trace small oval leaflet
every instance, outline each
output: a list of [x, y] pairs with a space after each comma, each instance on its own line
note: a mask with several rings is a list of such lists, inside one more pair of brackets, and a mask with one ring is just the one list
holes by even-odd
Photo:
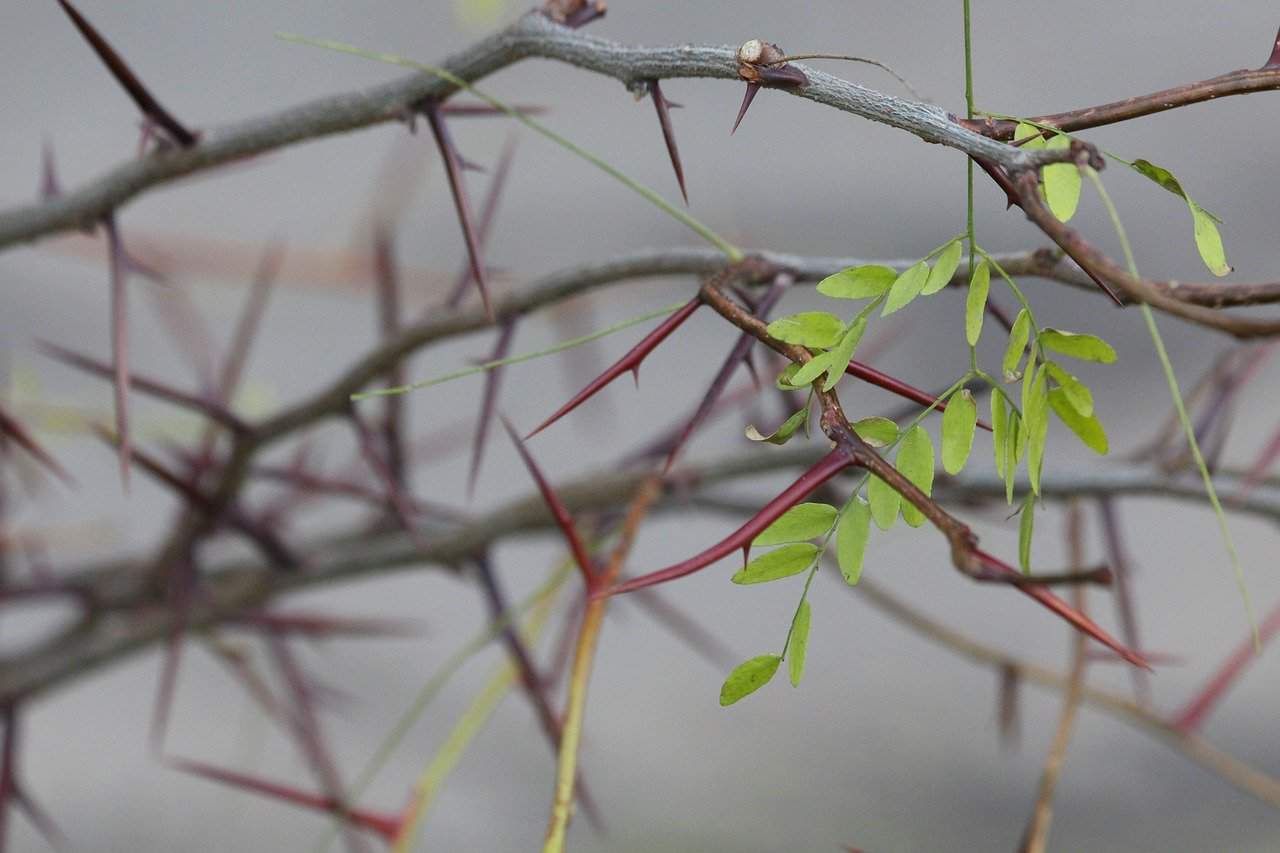
[[869, 505], [856, 495], [842, 518], [837, 533], [837, 559], [842, 575], [849, 585], [856, 585], [861, 575], [866, 547], [870, 536], [871, 513]]
[[790, 379], [790, 382], [797, 386], [802, 386], [810, 384], [819, 376], [833, 367], [835, 349], [815, 356], [801, 366]]
[[804, 542], [821, 536], [831, 529], [836, 519], [837, 511], [835, 507], [824, 503], [811, 502], [798, 504], [787, 511], [770, 525], [752, 541], [752, 547], [764, 547], [788, 543]]
[[893, 284], [888, 294], [882, 316], [887, 316], [903, 308], [919, 296], [929, 278], [929, 265], [924, 261], [919, 261], [901, 274]]
[[810, 542], [786, 545], [752, 559], [745, 567], [732, 576], [732, 582], [743, 585], [762, 583], [793, 576], [807, 570], [819, 553], [818, 547]]
[[806, 426], [810, 410], [807, 406], [794, 413], [772, 434], [764, 435], [753, 425], [748, 425], [745, 431], [746, 437], [753, 441], [762, 441], [780, 446], [785, 444], [801, 426]]
[[[929, 434], [923, 427], [916, 425], [909, 430], [901, 443], [896, 459], [897, 467], [903, 475], [927, 495], [931, 494], [934, 471], [934, 452]], [[907, 500], [901, 500], [901, 507], [903, 518], [910, 527], [919, 527], [925, 522], [925, 516], [918, 508]]]
[[[1053, 214], [1062, 222], [1068, 222], [1075, 214], [1081, 194], [1082, 181], [1079, 169], [1073, 162], [1046, 165], [1042, 170], [1044, 191], [1047, 205]], [[1060, 134], [1052, 137], [1044, 147], [1050, 150], [1064, 150], [1070, 148], [1071, 141], [1069, 137]]]
[[1011, 329], [1009, 339], [1002, 363], [1002, 374], [1005, 382], [1012, 382], [1022, 377], [1016, 369], [1023, 356], [1029, 338], [1031, 323], [1030, 315], [1024, 307], [1019, 312]]
[[878, 527], [882, 530], [888, 530], [893, 526], [897, 519], [901, 502], [900, 494], [880, 478], [872, 475], [867, 485], [867, 496], [872, 517]]
[[771, 654], [755, 657], [741, 664], [732, 671], [722, 685], [719, 699], [721, 706], [729, 706], [762, 687], [770, 681], [778, 669], [781, 659], [778, 655]]
[[931, 295], [939, 291], [948, 285], [956, 273], [961, 258], [962, 250], [961, 240], [957, 239], [948, 244], [939, 255], [938, 259], [929, 274], [927, 282], [920, 295]]
[[1019, 527], [1019, 554], [1020, 566], [1025, 574], [1029, 574], [1031, 570], [1031, 551], [1034, 522], [1034, 494], [1027, 494], [1021, 512]]
[[1072, 404], [1064, 389], [1056, 388], [1049, 392], [1048, 402], [1061, 421], [1090, 449], [1101, 455], [1106, 455], [1109, 451], [1109, 443], [1104, 428], [1098, 419], [1093, 415], [1085, 416]]
[[944, 469], [950, 474], [958, 474], [965, 466], [970, 454], [975, 432], [977, 416], [977, 406], [972, 394], [968, 389], [961, 389], [957, 394], [953, 395], [943, 415], [942, 424], [942, 461]]
[[835, 315], [828, 312], [803, 312], [779, 318], [768, 324], [767, 330], [771, 336], [781, 341], [802, 346], [826, 349], [836, 345], [845, 329], [844, 323]]
[[1056, 382], [1065, 396], [1067, 402], [1081, 415], [1087, 418], [1093, 415], [1094, 404], [1091, 392], [1079, 379], [1064, 370], [1054, 362], [1045, 362], [1050, 377]]
[[890, 267], [875, 264], [848, 268], [824, 279], [816, 286], [818, 292], [829, 297], [836, 298], [855, 299], [878, 296], [890, 288], [899, 274]]
[[860, 316], [851, 324], [842, 337], [840, 343], [828, 353], [829, 359], [826, 378], [822, 386], [824, 391], [829, 391], [836, 386], [843, 375], [867, 326], [867, 318]]
[[811, 620], [811, 610], [809, 602], [806, 598], [801, 603], [791, 630], [787, 656], [790, 681], [793, 687], [798, 687], [802, 679], [807, 651], [807, 646]]
[[854, 422], [852, 426], [856, 434], [871, 446], [876, 448], [888, 446], [897, 440], [899, 432], [897, 424], [890, 419], [878, 416], [871, 416]]
[[1117, 357], [1116, 352], [1107, 342], [1093, 335], [1070, 332], [1049, 328], [1043, 330], [1038, 339], [1041, 347], [1073, 358], [1105, 364], [1115, 363]]
[[976, 346], [981, 333], [990, 283], [990, 268], [988, 262], [984, 259], [976, 267], [971, 278], [966, 303], [965, 325], [966, 329], [966, 339], [970, 347]]

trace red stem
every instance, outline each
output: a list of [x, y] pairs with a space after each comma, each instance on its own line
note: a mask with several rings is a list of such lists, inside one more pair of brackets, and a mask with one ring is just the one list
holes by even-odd
[[[1180, 712], [1174, 716], [1172, 725], [1181, 732], [1188, 733], [1199, 728], [1209, 714], [1238, 679], [1243, 671], [1257, 656], [1257, 647], [1252, 636], [1242, 642], [1204, 686]], [[1258, 628], [1258, 644], [1266, 645], [1280, 629], [1280, 604], [1266, 618]]]

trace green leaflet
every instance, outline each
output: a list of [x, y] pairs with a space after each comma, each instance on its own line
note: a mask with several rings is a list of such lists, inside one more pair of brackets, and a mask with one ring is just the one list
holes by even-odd
[[920, 295], [931, 295], [939, 291], [950, 283], [956, 272], [962, 255], [962, 246], [961, 241], [957, 239], [948, 244], [941, 253], [929, 274], [927, 282]]
[[1093, 415], [1094, 404], [1091, 392], [1079, 379], [1064, 370], [1054, 362], [1049, 361], [1044, 363], [1050, 377], [1055, 381], [1065, 397], [1067, 402], [1081, 415], [1087, 418]]
[[990, 397], [994, 460], [997, 475], [1003, 478], [1006, 458], [1006, 444], [1008, 440], [1008, 427], [1007, 422], [1008, 410], [1004, 395], [997, 390], [993, 389]]
[[772, 523], [752, 541], [752, 547], [764, 547], [788, 543], [804, 542], [821, 536], [831, 529], [836, 519], [837, 509], [829, 504], [812, 502], [797, 504]]
[[805, 663], [811, 619], [811, 606], [806, 598], [801, 602], [790, 632], [787, 655], [790, 681], [793, 687], [798, 687], [802, 679]]
[[844, 323], [835, 315], [828, 312], [802, 312], [780, 318], [768, 324], [767, 329], [769, 334], [776, 339], [788, 343], [809, 347], [826, 349], [836, 345], [845, 330]]
[[977, 407], [972, 393], [967, 389], [962, 389], [951, 397], [942, 418], [942, 464], [947, 473], [954, 475], [963, 470], [970, 454], [975, 432], [977, 416]]
[[919, 261], [899, 275], [889, 290], [882, 316], [887, 316], [903, 308], [919, 295], [928, 281], [929, 275], [929, 265], [924, 261]]
[[867, 488], [867, 495], [871, 515], [877, 526], [882, 530], [888, 530], [893, 526], [897, 519], [901, 502], [901, 498], [898, 492], [878, 477], [872, 475], [869, 480]]
[[[1079, 202], [1082, 186], [1082, 179], [1078, 167], [1072, 162], [1046, 165], [1042, 171], [1044, 192], [1047, 206], [1060, 221], [1067, 222], [1074, 216]], [[1061, 150], [1070, 149], [1071, 139], [1064, 135], [1055, 135], [1046, 143], [1045, 148], [1051, 150]]]
[[728, 706], [733, 704], [767, 684], [775, 674], [781, 661], [780, 656], [771, 654], [755, 657], [741, 664], [732, 671], [722, 685], [719, 699], [721, 706]]
[[801, 366], [788, 381], [798, 386], [808, 385], [833, 366], [834, 359], [833, 352], [825, 352], [815, 356]]
[[967, 341], [970, 347], [976, 346], [981, 333], [990, 283], [990, 265], [984, 258], [975, 268], [971, 277], [966, 304], [965, 324]]
[[870, 536], [871, 511], [869, 505], [859, 497], [855, 496], [841, 519], [837, 533], [836, 554], [841, 572], [848, 585], [856, 585], [861, 575], [866, 547]]
[[744, 568], [731, 577], [733, 583], [747, 585], [767, 582], [792, 576], [805, 571], [813, 562], [819, 552], [818, 546], [809, 543], [786, 545], [752, 559]]
[[1115, 363], [1117, 357], [1116, 352], [1107, 342], [1093, 335], [1070, 332], [1051, 328], [1046, 328], [1040, 334], [1038, 340], [1042, 348], [1078, 359], [1105, 364]]
[[1043, 459], [1047, 438], [1048, 416], [1047, 370], [1042, 366], [1037, 372], [1035, 380], [1031, 385], [1029, 395], [1024, 398], [1024, 416], [1026, 420], [1027, 450], [1027, 473], [1034, 495], [1040, 495], [1040, 478]]
[[[896, 459], [896, 466], [903, 475], [927, 495], [931, 494], [934, 472], [934, 450], [928, 433], [923, 427], [916, 425], [909, 430], [900, 445]], [[925, 517], [921, 511], [907, 500], [901, 500], [901, 509], [904, 520], [910, 527], [920, 527], [925, 521]]]
[[897, 424], [893, 421], [879, 416], [872, 416], [852, 422], [852, 427], [857, 435], [872, 447], [879, 448], [893, 444], [898, 439], [899, 431]]
[[1034, 523], [1034, 495], [1029, 493], [1024, 500], [1021, 512], [1019, 527], [1019, 559], [1022, 570], [1026, 574], [1031, 573], [1031, 551]]
[[1168, 170], [1142, 158], [1131, 162], [1121, 161], [1168, 191], [1182, 198], [1187, 204], [1193, 218], [1195, 240], [1200, 256], [1207, 267], [1214, 275], [1223, 276], [1231, 272], [1233, 268], [1228, 264], [1218, 224], [1222, 221], [1203, 208], [1187, 194], [1176, 177]]
[[1093, 414], [1084, 415], [1073, 404], [1063, 388], [1055, 388], [1049, 392], [1048, 399], [1049, 404], [1062, 422], [1088, 447], [1101, 455], [1106, 455], [1109, 450], [1109, 443], [1103, 426]]
[[1021, 374], [1016, 370], [1025, 352], [1031, 329], [1031, 318], [1029, 313], [1024, 307], [1019, 312], [1012, 326], [1006, 350], [1002, 362], [1002, 376], [1006, 382], [1013, 382], [1020, 378]]
[[838, 345], [829, 352], [830, 359], [826, 378], [822, 386], [824, 391], [830, 391], [836, 386], [845, 373], [846, 368], [851, 360], [867, 326], [867, 317], [859, 316], [849, 326]]
[[807, 426], [809, 410], [807, 405], [791, 415], [776, 431], [769, 435], [762, 435], [754, 425], [748, 425], [746, 429], [746, 437], [753, 441], [763, 441], [780, 446], [786, 443], [800, 427]]
[[1007, 436], [1005, 440], [1005, 455], [1004, 474], [1006, 486], [1006, 504], [1012, 505], [1017, 466], [1021, 453], [1021, 447], [1024, 441], [1025, 429], [1020, 418], [1016, 412], [1011, 412], [1007, 424]]
[[889, 267], [881, 265], [866, 265], [857, 267], [850, 267], [824, 279], [817, 286], [817, 291], [829, 297], [835, 298], [854, 299], [878, 296], [890, 288], [898, 276], [897, 272]]
[[[1039, 150], [1045, 148], [1045, 143], [1041, 129], [1033, 125], [1019, 121], [1015, 130], [1012, 142], [1025, 150]], [[1028, 138], [1030, 141], [1020, 142]]]

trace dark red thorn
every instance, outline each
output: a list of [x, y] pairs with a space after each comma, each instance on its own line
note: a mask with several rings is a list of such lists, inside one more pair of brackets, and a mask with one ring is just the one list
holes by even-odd
[[973, 157], [973, 161], [978, 164], [989, 177], [999, 186], [1006, 196], [1006, 211], [1016, 206], [1022, 208], [1022, 203], [1012, 182], [1000, 167], [985, 159]]
[[683, 170], [671, 120], [669, 110], [672, 105], [668, 102], [662, 93], [659, 81], [655, 79], [648, 82], [648, 87], [651, 98], [655, 107], [666, 147], [686, 206], [688, 205], [688, 198]]
[[735, 653], [730, 647], [656, 590], [646, 589], [638, 592], [630, 599], [648, 613], [648, 615], [687, 645], [718, 671], [725, 669], [735, 661]]
[[1171, 724], [1180, 732], [1189, 733], [1199, 729], [1207, 717], [1232, 686], [1236, 683], [1244, 670], [1258, 655], [1258, 649], [1268, 643], [1280, 630], [1280, 605], [1276, 605], [1259, 626], [1256, 644], [1253, 636], [1247, 637], [1223, 663], [1218, 670], [1173, 719]]
[[[476, 239], [482, 251], [487, 245], [498, 207], [510, 170], [514, 155], [517, 137], [513, 133], [507, 137], [483, 203], [476, 229]], [[457, 308], [461, 303], [474, 276], [469, 263], [461, 271], [446, 304], [450, 308]]]
[[[856, 360], [852, 360], [846, 368], [845, 373], [927, 407], [936, 404], [935, 409], [943, 413], [947, 407], [946, 401], [937, 402], [935, 397], [923, 391]], [[992, 432], [991, 426], [979, 418], [976, 424], [983, 429]]]
[[190, 147], [196, 144], [198, 138], [164, 109], [135, 75], [121, 57], [85, 18], [66, 0], [57, 0], [77, 29], [146, 118], [165, 130], [173, 140], [183, 147]]
[[494, 315], [487, 286], [485, 269], [479, 241], [473, 223], [469, 200], [462, 180], [460, 158], [439, 111], [439, 105], [433, 102], [426, 105], [424, 111], [441, 156], [467, 249], [471, 270], [487, 316], [493, 321]]
[[747, 548], [757, 535], [788, 510], [800, 502], [818, 487], [855, 463], [847, 450], [838, 447], [829, 453], [756, 513], [752, 518], [728, 536], [695, 556], [666, 568], [631, 579], [602, 592], [608, 595], [621, 594], [677, 579], [701, 570], [737, 550]]
[[[109, 215], [102, 221], [107, 233], [109, 249], [110, 308], [111, 345], [113, 364], [115, 417], [121, 475], [124, 486], [128, 491], [131, 450], [128, 416], [128, 398], [130, 385], [128, 333], [127, 285], [124, 267], [124, 252], [113, 216]], [[65, 0], [58, 0], [66, 7]]]
[[586, 0], [579, 8], [568, 16], [564, 22], [565, 26], [575, 30], [596, 19], [604, 16], [608, 10], [605, 0]]
[[1004, 665], [999, 668], [999, 679], [997, 721], [999, 736], [1003, 746], [1010, 747], [1016, 745], [1020, 735], [1020, 695], [1021, 677], [1016, 666]]
[[746, 91], [734, 124], [731, 131], [731, 135], [735, 134], [746, 113], [761, 87], [759, 83], [751, 82], [746, 83]]
[[206, 648], [221, 662], [226, 666], [247, 692], [259, 705], [269, 719], [278, 722], [283, 718], [279, 705], [265, 679], [254, 667], [245, 651], [222, 644], [209, 644]]
[[[1184, 665], [1188, 662], [1185, 657], [1181, 655], [1143, 650], [1140, 652], [1146, 660], [1154, 665], [1171, 666], [1179, 666]], [[1127, 663], [1108, 649], [1095, 649], [1088, 650], [1085, 657], [1091, 662], [1108, 664], [1121, 663]]]
[[643, 360], [694, 313], [702, 304], [700, 297], [695, 297], [666, 319], [616, 362], [588, 384], [585, 388], [536, 428], [526, 435], [526, 440], [533, 437], [579, 406], [623, 373], [630, 371], [638, 378], [638, 370]]
[[418, 549], [425, 549], [428, 544], [414, 520], [414, 502], [397, 480], [379, 453], [369, 429], [353, 407], [348, 414], [355, 432], [360, 452], [369, 467], [381, 482], [386, 493], [387, 502], [399, 522]]
[[[192, 409], [235, 432], [243, 432], [248, 430], [247, 424], [219, 403], [172, 387], [159, 381], [143, 377], [130, 377], [130, 385], [138, 391], [185, 408]], [[95, 375], [107, 377], [115, 375], [112, 367], [96, 359], [48, 342], [40, 342], [41, 349], [48, 355], [71, 366]]]
[[[381, 224], [374, 228], [374, 268], [377, 294], [379, 333], [382, 341], [389, 341], [399, 332], [401, 325], [400, 277], [391, 234], [387, 226]], [[404, 395], [394, 394], [385, 397], [382, 430], [389, 474], [403, 488], [407, 478], [408, 459], [404, 439]], [[387, 383], [394, 388], [405, 385], [404, 359], [398, 359], [386, 375]]]
[[[458, 117], [506, 117], [510, 113], [487, 104], [476, 104], [472, 103], [462, 104], [451, 102], [440, 106], [441, 114]], [[547, 108], [539, 105], [514, 105], [509, 108], [522, 115], [531, 116], [541, 115], [547, 113]]]
[[[1105, 631], [1087, 616], [1071, 606], [1043, 585], [1010, 583], [1017, 589], [1059, 616], [1078, 630], [1112, 650], [1133, 665], [1150, 670], [1150, 664], [1138, 653], [1128, 648]], [[1003, 575], [1022, 577], [1022, 573], [990, 554], [975, 548], [972, 555], [986, 568]]]
[[219, 401], [229, 406], [240, 383], [246, 363], [255, 342], [271, 291], [276, 280], [284, 258], [284, 244], [277, 240], [267, 244], [260, 259], [252, 281], [251, 287], [239, 316], [218, 377], [217, 392]]
[[1279, 426], [1267, 441], [1262, 452], [1250, 467], [1237, 496], [1235, 500], [1244, 500], [1262, 483], [1271, 467], [1280, 455], [1280, 428]]
[[391, 638], [406, 637], [421, 634], [421, 628], [403, 620], [337, 616], [328, 614], [301, 612], [275, 613], [266, 612], [257, 612], [231, 621], [266, 628], [282, 633], [299, 635], [312, 639], [322, 639], [334, 637]]
[[[675, 441], [667, 455], [663, 470], [664, 475], [669, 472], [678, 455], [694, 432], [702, 423], [715, 406], [735, 371], [748, 357], [757, 339], [749, 333], [743, 332], [718, 370], [698, 407]], [[763, 322], [793, 280], [790, 276], [780, 274], [753, 310], [753, 314]]]
[[1264, 69], [1271, 69], [1280, 68], [1280, 32], [1278, 32], [1274, 43], [1273, 50], [1264, 66], [1261, 67]]
[[585, 586], [589, 590], [595, 589], [596, 581], [595, 564], [579, 534], [568, 510], [545, 477], [522, 440], [506, 418], [502, 416], [501, 421], [512, 441], [565, 539], [582, 575]]
[[169, 588], [173, 621], [166, 638], [164, 655], [153, 706], [150, 730], [151, 747], [156, 754], [162, 754], [177, 683], [177, 679], [196, 580], [193, 566], [189, 560], [184, 560], [172, 573]]
[[798, 87], [807, 85], [809, 81], [807, 77], [798, 67], [788, 64], [784, 64], [780, 66], [770, 66], [764, 65], [756, 66], [756, 73], [761, 83], [765, 85], [783, 87]]
[[9, 414], [0, 405], [0, 436], [12, 441], [38, 462], [70, 486], [76, 482], [71, 476], [50, 453], [43, 448], [25, 426], [16, 418]]
[[[215, 388], [212, 339], [208, 327], [200, 313], [183, 288], [166, 286], [143, 289], [143, 293], [175, 348], [188, 362], [202, 390], [212, 395]], [[142, 266], [131, 261], [128, 265], [129, 272], [137, 272]]]
[[[1114, 571], [1114, 591], [1122, 637], [1130, 648], [1141, 649], [1131, 585], [1131, 564], [1121, 538], [1121, 527], [1118, 521], [1115, 505], [1110, 497], [1104, 495], [1098, 502], [1109, 563]], [[1151, 696], [1150, 684], [1146, 671], [1134, 667], [1131, 671], [1135, 694], [1140, 704], [1145, 706], [1150, 704]]]
[[[467, 491], [468, 501], [473, 498], [494, 415], [503, 367], [495, 367], [485, 372], [481, 406], [475, 428], [473, 432]], [[489, 361], [499, 361], [508, 355], [513, 339], [516, 322], [514, 316], [503, 323]]]
[[39, 195], [40, 200], [47, 201], [62, 195], [61, 185], [57, 176], [52, 143], [46, 138], [42, 146], [41, 157], [42, 168]]
[[361, 829], [374, 833], [389, 845], [398, 839], [405, 826], [404, 816], [357, 808], [350, 808], [334, 798], [311, 793], [235, 771], [228, 770], [204, 763], [181, 758], [168, 758], [164, 761], [172, 767], [229, 786], [260, 794], [307, 809], [324, 812], [343, 819]]

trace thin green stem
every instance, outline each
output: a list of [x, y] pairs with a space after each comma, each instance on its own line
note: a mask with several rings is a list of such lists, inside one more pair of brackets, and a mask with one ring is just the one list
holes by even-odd
[[[1193, 425], [1186, 408], [1171, 361], [1152, 312], [1146, 303], [1139, 306], [1161, 364], [1179, 420], [1203, 482], [1208, 500], [1213, 508], [1254, 639], [1255, 651], [1261, 652], [1261, 642], [1258, 623], [1240, 559], [1207, 464], [1200, 449]], [[1086, 166], [1085, 171], [1098, 193], [1107, 211], [1122, 247], [1129, 273], [1135, 278], [1140, 277], [1128, 237], [1115, 206], [1096, 171]]]
[[372, 51], [336, 41], [309, 38], [301, 35], [281, 32], [275, 36], [282, 40], [335, 51], [417, 70], [432, 74], [473, 95], [595, 166], [643, 197], [723, 252], [733, 263], [742, 260], [743, 254], [741, 250], [686, 212], [668, 201], [654, 191], [628, 176], [604, 160], [592, 154], [526, 114], [477, 89], [465, 80], [444, 69], [420, 63], [398, 55]]

